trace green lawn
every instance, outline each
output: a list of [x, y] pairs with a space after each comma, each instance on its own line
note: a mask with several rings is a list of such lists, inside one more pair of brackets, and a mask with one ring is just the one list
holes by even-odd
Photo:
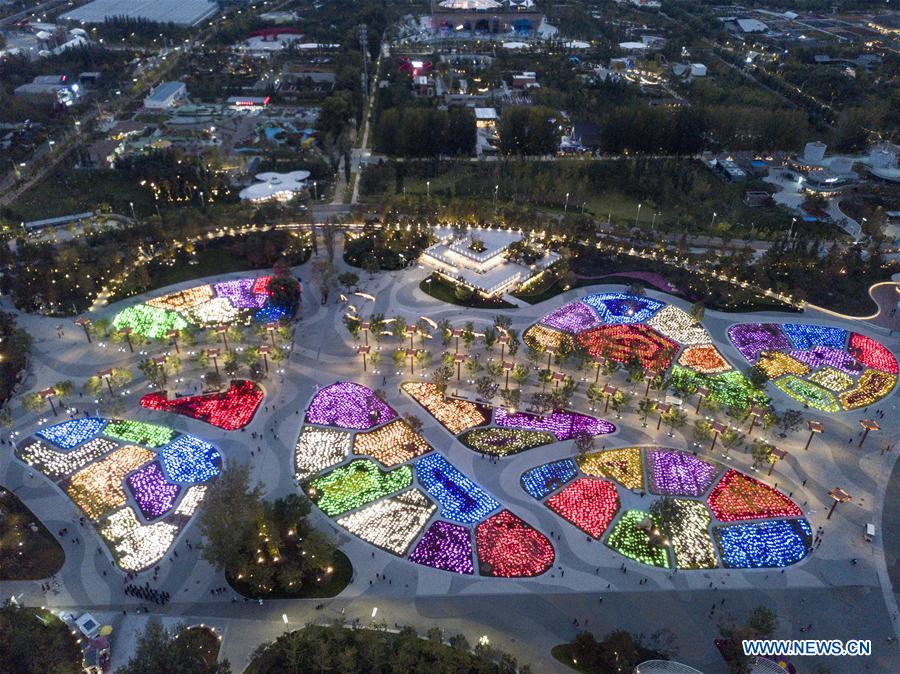
[[349, 583], [353, 575], [353, 567], [349, 558], [339, 550], [335, 550], [333, 568], [333, 572], [328, 580], [324, 583], [316, 583], [314, 578], [305, 579], [299, 591], [295, 592], [276, 591], [260, 595], [255, 593], [243, 583], [234, 578], [230, 573], [226, 572], [226, 580], [233, 589], [243, 596], [254, 598], [277, 599], [332, 598], [339, 594]]
[[[42, 523], [12, 492], [0, 487], [0, 510], [3, 516], [0, 520], [0, 580], [37, 580], [51, 577], [62, 568], [65, 560], [65, 553], [52, 534]], [[32, 531], [32, 524], [36, 530]]]
[[455, 285], [441, 276], [433, 274], [419, 284], [419, 289], [434, 298], [451, 304], [473, 308], [496, 309], [515, 308], [512, 304], [500, 298], [486, 298], [475, 292], [468, 300], [461, 300], [455, 296]]

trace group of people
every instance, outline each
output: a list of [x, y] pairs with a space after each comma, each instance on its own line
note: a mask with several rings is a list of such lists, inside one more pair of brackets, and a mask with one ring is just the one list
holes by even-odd
[[143, 586], [138, 586], [130, 584], [125, 587], [125, 593], [130, 596], [137, 597], [146, 601], [152, 602], [159, 605], [164, 605], [170, 601], [170, 594], [165, 591], [161, 591], [150, 587], [148, 582]]

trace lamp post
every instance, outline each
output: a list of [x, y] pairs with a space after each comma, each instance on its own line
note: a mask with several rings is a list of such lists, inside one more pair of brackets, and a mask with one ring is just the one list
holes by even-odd
[[564, 209], [564, 213], [567, 212], [567, 208], [570, 194], [568, 191], [565, 196], [565, 202]]
[[265, 327], [266, 332], [269, 334], [272, 347], [275, 348], [276, 344], [275, 343], [275, 333], [278, 329], [279, 326], [275, 323], [268, 323]]
[[657, 427], [657, 431], [659, 431], [661, 427], [662, 420], [664, 415], [669, 413], [672, 409], [672, 405], [668, 403], [659, 403], [657, 406], [657, 410], [659, 413], [659, 415]]
[[463, 354], [459, 354], [457, 353], [454, 357], [453, 361], [457, 368], [457, 382], [459, 383], [461, 378], [460, 375], [461, 368], [461, 364], [465, 361], [467, 357]]
[[553, 356], [554, 356], [556, 352], [552, 349], [547, 349], [548, 358], [547, 363], [547, 369], [549, 370], [551, 366], [551, 360]]
[[406, 328], [406, 333], [410, 341], [410, 349], [413, 349], [413, 343], [414, 337], [417, 333], [417, 327], [414, 325], [408, 325]]
[[501, 347], [501, 355], [500, 359], [503, 363], [506, 344], [509, 342], [509, 337], [505, 332], [498, 337], [498, 341]]
[[564, 381], [566, 377], [565, 373], [561, 372], [554, 372], [551, 378], [555, 385], [553, 388], [558, 389], [560, 382]]
[[710, 228], [712, 229], [713, 226], [716, 218], [717, 216], [717, 212], [714, 212], [711, 221]]
[[603, 391], [605, 398], [604, 414], [607, 413], [610, 400], [611, 397], [616, 395], [618, 392], [618, 388], [608, 384], [604, 386]]
[[79, 317], [74, 320], [75, 324], [83, 328], [85, 335], [87, 339], [88, 343], [92, 343], [92, 339], [90, 335], [89, 328], [92, 323], [91, 320], [85, 317]]
[[647, 383], [645, 390], [645, 398], [649, 397], [649, 390], [652, 383], [659, 375], [659, 373], [655, 371], [649, 370], [645, 375]]
[[508, 384], [509, 380], [510, 372], [514, 369], [515, 365], [513, 362], [502, 361], [502, 368], [505, 372], [505, 390], [509, 390]]
[[114, 395], [110, 383], [110, 379], [113, 373], [112, 368], [108, 368], [97, 372], [97, 377], [106, 382], [110, 395]]
[[264, 360], [264, 366], [267, 373], [269, 372], [268, 359], [267, 357], [270, 352], [271, 348], [269, 345], [262, 345], [257, 349], [262, 356]]
[[54, 416], [57, 416], [57, 411], [53, 402], [53, 398], [57, 393], [56, 389], [52, 387], [43, 390], [37, 393], [43, 399], [49, 401]]
[[726, 425], [720, 422], [715, 421], [711, 423], [711, 427], [714, 433], [712, 442], [709, 450], [710, 452], [714, 451], [719, 434], [723, 432], [727, 429]]
[[129, 203], [133, 218], [133, 221], [137, 221], [135, 210], [133, 202], [130, 201]]
[[698, 400], [695, 411], [696, 414], [699, 414], [700, 407], [705, 397], [709, 395], [709, 390], [704, 387], [698, 387], [697, 392], [696, 392], [698, 396]]
[[455, 353], [458, 354], [459, 352], [459, 341], [462, 334], [463, 330], [459, 328], [454, 328], [456, 329], [452, 329], [451, 334], [455, 339]]
[[846, 491], [839, 487], [836, 487], [830, 491], [828, 495], [834, 500], [826, 519], [830, 520], [838, 504], [849, 502], [852, 498]]
[[760, 407], [755, 405], [751, 407], [750, 414], [752, 418], [750, 426], [748, 430], [748, 436], [752, 434], [754, 428], [758, 418], [764, 415], [766, 411], [765, 408]]
[[596, 371], [595, 380], [594, 384], [597, 384], [599, 380], [600, 369], [603, 364], [603, 360], [602, 359], [598, 359], [593, 363], [596, 367]]
[[876, 421], [868, 419], [864, 419], [859, 422], [862, 427], [864, 431], [863, 435], [858, 445], [859, 448], [861, 448], [867, 437], [870, 431], [876, 431], [880, 430], [880, 426]]
[[494, 194], [494, 207], [496, 210], [497, 204], [499, 187], [499, 183], [495, 185]]
[[220, 354], [220, 350], [216, 348], [217, 349], [208, 349], [206, 353], [207, 353], [207, 357], [212, 359], [214, 363], [214, 367], [217, 375], [220, 375], [217, 363], [217, 359]]
[[371, 322], [362, 322], [360, 326], [364, 334], [365, 345], [369, 346], [368, 345], [368, 333], [371, 326]]
[[805, 451], [809, 449], [810, 444], [815, 434], [824, 432], [824, 427], [822, 423], [815, 421], [808, 421], [808, 427], [810, 434], [804, 448]]
[[776, 460], [784, 460], [789, 453], [785, 451], [777, 448], [772, 448], [770, 451], [770, 457], [774, 457], [775, 461], [770, 459], [770, 466], [767, 474], [771, 476]]
[[430, 180], [428, 181], [426, 181], [427, 194], [427, 198], [430, 198]]
[[125, 327], [121, 329], [122, 334], [124, 334], [131, 353], [133, 353], [133, 345], [131, 340], [131, 336], [133, 329], [129, 327]]
[[414, 375], [414, 361], [419, 352], [417, 349], [412, 348], [406, 350], [406, 355], [410, 360], [410, 373]]
[[166, 335], [171, 341], [176, 351], [176, 353], [180, 354], [180, 351], [178, 341], [179, 332], [173, 329], [167, 332]]
[[364, 373], [367, 371], [367, 356], [372, 348], [367, 345], [362, 345], [357, 347], [356, 352], [362, 356]]
[[167, 359], [167, 354], [162, 355], [151, 358], [152, 362], [160, 368], [162, 372], [163, 376], [163, 383], [167, 385], [167, 376], [165, 370], [165, 366]]
[[227, 331], [228, 327], [224, 325], [218, 325], [214, 330], [220, 337], [226, 350], [230, 350], [229, 345], [227, 339]]
[[637, 206], [635, 222], [635, 227], [637, 227], [638, 226], [639, 216], [642, 205], [640, 202]]

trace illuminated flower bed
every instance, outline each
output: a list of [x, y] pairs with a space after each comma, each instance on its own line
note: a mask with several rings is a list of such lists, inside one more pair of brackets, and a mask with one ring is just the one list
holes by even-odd
[[523, 335], [523, 340], [527, 346], [543, 351], [551, 350], [557, 353], [560, 349], [561, 345], [565, 344], [565, 348], [570, 350], [574, 344], [571, 335], [539, 324], [536, 324], [527, 329]]
[[419, 460], [416, 465], [418, 481], [441, 506], [441, 515], [452, 521], [465, 524], [472, 524], [482, 519], [501, 505], [476, 484], [438, 454], [432, 454]]
[[398, 419], [391, 422], [375, 430], [356, 434], [353, 445], [353, 453], [371, 456], [386, 466], [394, 466], [405, 462], [429, 452], [433, 449], [421, 434], [417, 433], [410, 428], [406, 422]]
[[648, 457], [650, 489], [653, 493], [674, 496], [701, 496], [706, 492], [719, 472], [719, 468], [689, 453], [676, 450], [659, 448], [648, 450]]
[[670, 375], [676, 388], [680, 387], [692, 394], [696, 392], [699, 387], [707, 388], [710, 392], [710, 396], [722, 405], [729, 407], [746, 408], [753, 404], [765, 406], [769, 403], [769, 399], [764, 392], [754, 388], [746, 377], [741, 373], [735, 370], [715, 375], [705, 375], [693, 371], [676, 364], [672, 368]]
[[845, 349], [848, 331], [838, 328], [806, 324], [782, 324], [782, 328], [793, 344], [794, 349], [805, 350], [818, 346], [824, 346], [839, 349]]
[[351, 382], [338, 382], [319, 391], [312, 400], [307, 410], [306, 422], [321, 425], [334, 426], [347, 429], [366, 430], [396, 418], [396, 413], [385, 403], [379, 399], [370, 388]]
[[503, 510], [478, 525], [476, 532], [476, 545], [479, 562], [479, 570], [482, 575], [500, 577], [529, 577], [538, 575], [546, 571], [553, 563], [555, 555], [553, 547], [546, 537], [508, 510]]
[[58, 480], [71, 474], [103, 456], [117, 447], [117, 443], [101, 438], [95, 438], [68, 452], [61, 452], [51, 449], [41, 442], [36, 441], [20, 449], [17, 453], [21, 459], [54, 480]]
[[101, 525], [100, 533], [112, 546], [120, 568], [126, 571], [140, 571], [157, 563], [166, 553], [174, 541], [179, 527], [166, 522], [158, 522], [148, 525], [141, 524], [137, 519], [132, 509], [126, 506], [110, 515]]
[[473, 569], [471, 536], [467, 527], [443, 521], [436, 521], [429, 528], [422, 537], [409, 557], [410, 561], [435, 568], [462, 574], [473, 574]]
[[886, 396], [896, 385], [896, 376], [872, 369], [865, 371], [859, 379], [858, 387], [852, 390], [841, 394], [840, 399], [841, 403], [845, 409], [850, 410], [868, 406]]
[[491, 414], [489, 407], [467, 401], [452, 399], [445, 400], [436, 387], [432, 384], [421, 382], [409, 382], [402, 384], [402, 389], [407, 393], [451, 433], [456, 435], [472, 427], [485, 425], [490, 422]]
[[503, 428], [480, 428], [468, 431], [459, 437], [461, 443], [474, 450], [486, 454], [504, 456], [552, 443], [556, 441], [553, 435], [543, 432]]
[[105, 419], [87, 417], [64, 422], [37, 431], [36, 435], [52, 443], [65, 450], [71, 449], [100, 432], [106, 423]]
[[573, 460], [565, 459], [541, 465], [527, 471], [522, 475], [521, 480], [524, 489], [534, 498], [540, 499], [573, 479], [579, 472]]
[[829, 367], [825, 367], [808, 376], [808, 380], [831, 391], [837, 392], [845, 390], [854, 385], [854, 379], [849, 375]]
[[615, 480], [628, 489], [643, 489], [643, 476], [641, 451], [639, 447], [629, 447], [591, 453], [577, 461], [579, 469], [587, 475]]
[[647, 533], [638, 527], [645, 519], [650, 518], [655, 527], [659, 525], [656, 521], [648, 512], [636, 510], [628, 510], [621, 515], [606, 541], [607, 545], [622, 555], [647, 565], [664, 568], [669, 568], [669, 561], [667, 548], [661, 548], [650, 545], [650, 541]]
[[162, 471], [159, 462], [154, 461], [128, 476], [127, 481], [130, 490], [141, 512], [147, 520], [155, 519], [169, 512], [173, 507], [181, 490], [181, 486], [168, 482]]
[[713, 513], [718, 520], [725, 522], [740, 520], [801, 516], [802, 512], [798, 506], [782, 493], [746, 475], [730, 469], [713, 489], [707, 501]]
[[595, 311], [580, 301], [568, 304], [542, 318], [540, 323], [549, 327], [571, 333], [577, 333], [598, 326], [601, 322]]
[[546, 501], [546, 505], [565, 519], [595, 538], [600, 538], [614, 518], [619, 508], [619, 498], [615, 485], [610, 482], [593, 478], [580, 478], [569, 485]]
[[146, 304], [157, 308], [175, 311], [183, 311], [207, 302], [214, 297], [212, 286], [207, 284], [172, 293], [155, 298], [146, 301]]
[[790, 356], [808, 365], [813, 369], [825, 366], [833, 368], [852, 375], [857, 375], [865, 368], [851, 354], [843, 350], [820, 346], [807, 350], [796, 350], [790, 352]]
[[597, 435], [609, 434], [615, 431], [616, 427], [610, 422], [583, 414], [560, 411], [554, 411], [550, 416], [542, 417], [522, 412], [511, 414], [504, 408], [496, 408], [494, 414], [494, 422], [499, 427], [552, 433], [558, 441], [570, 439], [582, 433]]
[[[268, 298], [266, 293], [254, 292], [255, 283], [255, 279], [248, 278], [239, 279], [216, 283], [215, 288], [217, 296], [227, 299], [234, 307], [244, 309], [258, 309], [263, 307], [266, 303]], [[263, 277], [268, 280], [269, 277]]]
[[147, 449], [135, 446], [125, 446], [117, 449], [102, 459], [93, 463], [74, 474], [71, 478], [66, 491], [72, 501], [86, 513], [88, 517], [95, 519], [126, 503], [126, 496], [122, 484], [126, 475], [155, 458], [155, 454]]
[[256, 311], [253, 315], [253, 321], [263, 324], [272, 323], [283, 321], [288, 318], [287, 310], [282, 307], [268, 305]]
[[303, 429], [298, 439], [295, 450], [295, 465], [297, 478], [302, 480], [325, 469], [338, 464], [351, 452], [351, 433], [343, 431], [320, 429], [308, 426]]
[[810, 372], [810, 366], [786, 353], [778, 351], [762, 351], [756, 364], [769, 378], [773, 380], [786, 374], [802, 376]]
[[776, 381], [775, 386], [799, 402], [826, 412], [839, 412], [840, 408], [834, 395], [826, 389], [792, 375], [788, 375]]
[[169, 443], [176, 436], [176, 430], [155, 424], [130, 420], [115, 420], [105, 426], [104, 435], [111, 438], [155, 448]]
[[151, 339], [164, 339], [171, 330], [182, 330], [188, 327], [189, 323], [182, 315], [173, 311], [142, 304], [138, 304], [126, 308], [117, 314], [113, 320], [112, 325], [117, 331], [126, 328], [130, 328], [136, 333]]
[[221, 461], [221, 455], [211, 444], [190, 435], [181, 435], [175, 441], [158, 451], [166, 474], [173, 482], [190, 483], [203, 483], [219, 475], [220, 471], [218, 467]]
[[711, 520], [708, 509], [702, 502], [678, 499], [674, 499], [672, 505], [676, 513], [670, 524], [671, 545], [675, 556], [675, 565], [680, 569], [705, 569], [718, 567], [718, 563], [708, 531]]
[[778, 325], [774, 324], [750, 323], [732, 325], [728, 330], [729, 339], [738, 351], [750, 362], [754, 362], [760, 353], [765, 350], [788, 350], [792, 347], [787, 337]]
[[245, 380], [234, 380], [227, 391], [208, 395], [188, 396], [169, 400], [164, 392], [151, 393], [142, 397], [140, 403], [144, 408], [178, 413], [210, 424], [228, 431], [236, 430], [245, 426], [251, 421], [264, 396], [262, 389], [252, 382]]
[[894, 375], [898, 375], [898, 364], [896, 359], [888, 349], [873, 339], [858, 333], [852, 333], [850, 337], [849, 350], [859, 362], [868, 367]]
[[223, 324], [229, 324], [237, 322], [242, 318], [243, 314], [239, 309], [234, 306], [225, 298], [217, 297], [186, 311], [185, 314], [189, 321], [200, 326], [205, 326]]
[[581, 301], [594, 309], [601, 320], [607, 324], [632, 324], [645, 322], [663, 307], [664, 303], [646, 297], [619, 293], [602, 293], [583, 297]]
[[315, 504], [329, 516], [335, 516], [362, 506], [406, 488], [412, 484], [412, 469], [408, 466], [402, 466], [387, 472], [382, 472], [374, 461], [366, 459], [353, 461], [345, 466], [338, 467], [321, 477], [311, 481], [312, 490], [311, 497]]
[[271, 295], [272, 291], [268, 287], [272, 277], [268, 275], [265, 276], [257, 277], [253, 283], [251, 292], [258, 295]]
[[195, 485], [188, 488], [175, 510], [175, 515], [190, 517], [194, 514], [205, 496], [207, 488], [205, 485]]
[[689, 347], [682, 352], [678, 359], [678, 363], [683, 366], [704, 374], [711, 374], [725, 372], [732, 369], [731, 365], [724, 358], [715, 346], [711, 344]]
[[714, 532], [724, 565], [729, 568], [771, 568], [784, 567], [800, 561], [811, 551], [812, 537], [810, 526], [804, 518], [795, 520], [777, 520], [764, 522], [715, 527]]
[[628, 363], [631, 359], [636, 357], [645, 369], [663, 370], [669, 367], [678, 349], [678, 345], [673, 341], [655, 332], [645, 325], [614, 325], [599, 327], [578, 335], [578, 343], [595, 358], [607, 357], [619, 363]]
[[705, 344], [710, 342], [710, 337], [706, 329], [699, 325], [684, 311], [672, 305], [667, 305], [647, 321], [647, 325], [662, 335], [679, 343], [689, 345]]
[[420, 490], [414, 489], [372, 504], [356, 512], [337, 520], [338, 524], [360, 538], [396, 555], [403, 555], [435, 511], [435, 506]]

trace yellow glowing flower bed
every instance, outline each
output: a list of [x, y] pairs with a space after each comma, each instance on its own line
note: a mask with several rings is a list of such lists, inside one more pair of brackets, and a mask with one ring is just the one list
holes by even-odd
[[579, 469], [587, 475], [615, 480], [628, 489], [643, 489], [643, 477], [641, 451], [639, 447], [629, 447], [592, 453], [583, 458], [578, 460]]
[[410, 395], [450, 432], [456, 435], [470, 428], [488, 423], [491, 417], [489, 408], [472, 402], [452, 399], [446, 401], [433, 384], [421, 382], [407, 382], [402, 385], [402, 389]]
[[90, 465], [74, 474], [66, 491], [70, 497], [90, 518], [95, 519], [115, 508], [125, 504], [126, 498], [122, 483], [126, 475], [158, 456], [154, 453], [138, 446], [124, 446], [114, 451], [103, 459]]
[[532, 348], [536, 348], [544, 351], [549, 350], [558, 351], [561, 344], [565, 343], [570, 352], [574, 345], [573, 338], [567, 334], [547, 327], [542, 325], [536, 324], [527, 330], [524, 334], [523, 339], [526, 344]]
[[785, 353], [778, 351], [769, 350], [761, 352], [756, 366], [765, 372], [769, 379], [776, 379], [784, 375], [789, 374], [800, 376], [807, 374], [810, 370], [809, 366]]
[[415, 432], [403, 420], [395, 420], [375, 430], [363, 433], [359, 433], [355, 436], [353, 450], [355, 454], [372, 456], [385, 466], [394, 466], [431, 451], [432, 447], [428, 443], [423, 436]]

